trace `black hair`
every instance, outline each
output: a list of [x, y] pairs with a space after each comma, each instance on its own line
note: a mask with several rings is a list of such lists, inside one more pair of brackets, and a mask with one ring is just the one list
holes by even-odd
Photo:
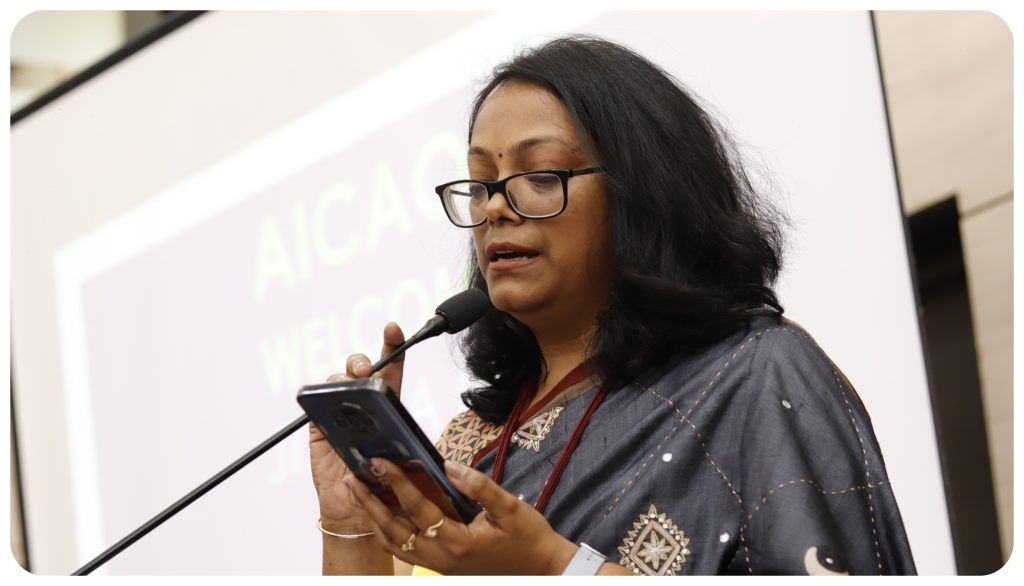
[[[604, 166], [609, 202], [611, 244], [616, 277], [607, 307], [600, 315], [589, 352], [608, 391], [619, 390], [646, 369], [682, 351], [696, 351], [734, 331], [754, 314], [783, 314], [772, 286], [781, 268], [784, 215], [768, 201], [758, 197], [729, 135], [670, 74], [629, 48], [593, 36], [573, 36], [554, 40], [523, 52], [495, 68], [491, 79], [477, 96], [471, 111], [469, 136], [484, 100], [501, 84], [513, 80], [537, 85], [559, 98], [571, 114], [577, 132], [593, 163]], [[524, 386], [536, 384], [545, 368], [539, 346], [530, 329], [510, 315], [496, 309], [471, 327], [461, 341], [469, 372], [486, 386], [463, 393], [463, 402], [487, 422], [503, 423]], [[470, 286], [488, 291], [471, 247]]]

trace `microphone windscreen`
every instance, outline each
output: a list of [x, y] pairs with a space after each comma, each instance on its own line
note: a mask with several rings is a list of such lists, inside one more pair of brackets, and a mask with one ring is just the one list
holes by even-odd
[[446, 332], [451, 334], [459, 332], [477, 321], [493, 307], [488, 295], [480, 289], [472, 288], [461, 292], [444, 301], [436, 310], [436, 314], [443, 316], [446, 320]]

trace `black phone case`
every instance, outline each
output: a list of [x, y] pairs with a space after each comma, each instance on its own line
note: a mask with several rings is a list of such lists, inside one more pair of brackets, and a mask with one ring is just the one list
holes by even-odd
[[379, 482], [370, 470], [370, 459], [376, 457], [388, 459], [397, 464], [424, 495], [438, 506], [445, 515], [469, 523], [482, 509], [479, 504], [464, 496], [453, 486], [445, 475], [443, 459], [395, 395], [381, 379], [371, 378], [303, 386], [297, 396], [298, 403], [322, 432], [352, 472], [396, 514], [405, 515], [388, 485]]

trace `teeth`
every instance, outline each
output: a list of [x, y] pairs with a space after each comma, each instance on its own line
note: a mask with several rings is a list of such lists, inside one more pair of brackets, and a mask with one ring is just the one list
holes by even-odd
[[505, 259], [520, 258], [526, 256], [526, 254], [521, 252], [513, 251], [498, 251], [495, 256], [498, 259]]
[[524, 258], [528, 258], [535, 255], [524, 251], [512, 250], [504, 249], [506, 250], [501, 250], [495, 251], [491, 257], [490, 257], [492, 261], [501, 260], [508, 260]]

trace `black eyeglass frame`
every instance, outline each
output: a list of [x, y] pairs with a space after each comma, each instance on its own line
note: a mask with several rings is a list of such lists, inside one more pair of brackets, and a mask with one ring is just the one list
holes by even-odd
[[[519, 216], [526, 219], [547, 219], [560, 215], [567, 208], [568, 190], [568, 180], [572, 177], [596, 173], [607, 172], [604, 167], [596, 166], [579, 169], [545, 169], [529, 171], [510, 175], [501, 180], [489, 181], [466, 179], [448, 182], [438, 186], [435, 189], [446, 215], [453, 225], [464, 228], [471, 228], [481, 225], [486, 222], [486, 216], [476, 223], [469, 225], [464, 225], [456, 222], [445, 203], [444, 198], [444, 192], [450, 186], [462, 183], [477, 183], [483, 185], [487, 190], [487, 201], [491, 199], [499, 190], [511, 209]], [[509, 181], [522, 176], [542, 173], [557, 175], [561, 182], [563, 195], [561, 207], [553, 213], [540, 215], [529, 215], [519, 210], [513, 201], [508, 195], [506, 186]]]

